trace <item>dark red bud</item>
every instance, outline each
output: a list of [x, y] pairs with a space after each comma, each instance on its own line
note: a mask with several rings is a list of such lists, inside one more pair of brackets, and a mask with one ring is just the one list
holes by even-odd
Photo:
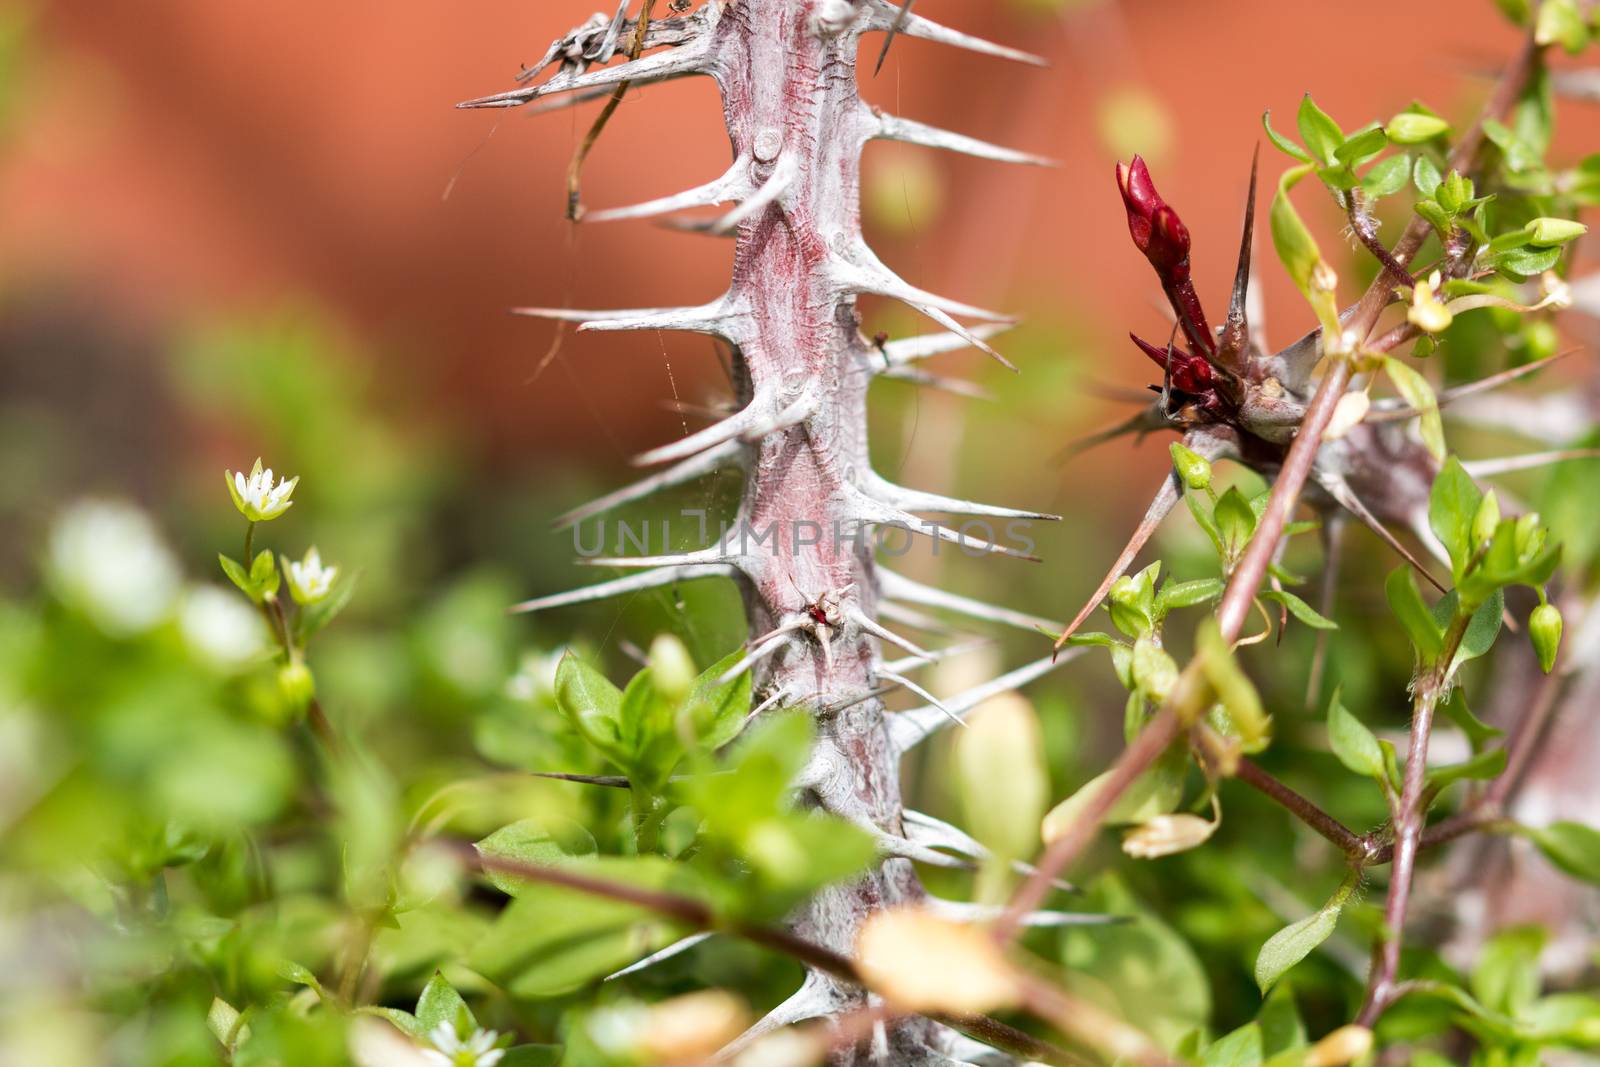
[[1147, 167], [1142, 158], [1136, 155], [1130, 165], [1117, 164], [1118, 185], [1124, 202], [1131, 236], [1135, 244], [1148, 258], [1165, 280], [1180, 281], [1179, 273], [1187, 277], [1187, 262], [1191, 245], [1189, 232], [1177, 214], [1161, 197], [1154, 186]]

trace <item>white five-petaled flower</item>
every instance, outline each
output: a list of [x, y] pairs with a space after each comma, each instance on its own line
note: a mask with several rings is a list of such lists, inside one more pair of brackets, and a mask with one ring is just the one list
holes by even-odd
[[428, 1033], [428, 1040], [433, 1047], [422, 1050], [422, 1055], [429, 1063], [442, 1067], [494, 1067], [504, 1055], [505, 1049], [495, 1047], [499, 1036], [496, 1031], [477, 1028], [464, 1041], [459, 1035], [453, 1023], [445, 1020]]
[[317, 547], [311, 546], [301, 561], [287, 561], [287, 567], [291, 596], [298, 604], [307, 605], [316, 603], [327, 597], [338, 574], [338, 566], [323, 566]]
[[241, 472], [225, 471], [225, 479], [230, 495], [239, 511], [250, 521], [268, 521], [284, 513], [292, 504], [291, 496], [300, 478], [283, 478], [275, 484], [272, 468], [263, 469], [259, 456], [248, 475]]

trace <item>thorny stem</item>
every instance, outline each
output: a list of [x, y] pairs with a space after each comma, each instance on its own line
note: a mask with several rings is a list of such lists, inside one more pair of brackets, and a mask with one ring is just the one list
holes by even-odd
[[1375, 219], [1365, 210], [1362, 191], [1358, 188], [1350, 191], [1348, 195], [1347, 216], [1353, 233], [1357, 238], [1390, 274], [1395, 281], [1403, 281], [1409, 288], [1417, 284], [1404, 265], [1397, 261], [1377, 236]]
[[1423, 796], [1426, 780], [1426, 760], [1436, 706], [1448, 694], [1454, 658], [1471, 618], [1471, 613], [1458, 611], [1444, 636], [1442, 652], [1416, 683], [1411, 730], [1401, 793], [1394, 810], [1395, 846], [1382, 930], [1375, 952], [1365, 1000], [1356, 1022], [1370, 1029], [1391, 1001], [1400, 960], [1401, 944], [1414, 868], [1426, 817]]
[[[634, 905], [700, 931], [724, 931], [789, 957], [852, 984], [863, 985], [860, 975], [851, 959], [809, 941], [785, 929], [718, 917], [710, 906], [695, 898], [597, 878], [561, 867], [541, 865], [480, 852], [465, 844], [450, 844], [451, 851], [465, 866], [524, 878]], [[952, 1017], [936, 1014], [929, 1017], [1010, 1053], [1069, 1067], [1082, 1067], [1081, 1059], [1060, 1048], [985, 1015]]]
[[[1217, 613], [1223, 641], [1230, 646], [1237, 641], [1274, 552], [1310, 474], [1324, 433], [1351, 379], [1351, 362], [1344, 358], [1333, 360], [1307, 409], [1272, 489], [1268, 505], [1225, 591]], [[1030, 878], [1021, 885], [994, 930], [1002, 942], [1015, 936], [1022, 916], [1038, 907], [1050, 885], [1090, 842], [1116, 801], [1179, 734], [1179, 702], [1196, 699], [1199, 661], [1191, 659], [1167, 703], [1115, 763], [1110, 776], [1068, 831], [1048, 847]], [[1483, 120], [1503, 114], [1521, 93], [1543, 49], [1529, 35], [1470, 130], [1453, 146], [1448, 167], [1463, 170], [1475, 159], [1484, 141]], [[1392, 282], [1386, 269], [1369, 287], [1352, 314], [1348, 327], [1364, 342], [1392, 295]], [[1402, 266], [1412, 260], [1428, 234], [1429, 224], [1419, 216], [1411, 219], [1392, 252], [1393, 261]], [[1408, 885], [1420, 833], [1420, 825], [1398, 852], [1393, 884]], [[1432, 705], [1428, 706], [1426, 728], [1431, 728]], [[1395, 961], [1398, 965], [1398, 938], [1393, 941]], [[1420, 796], [1421, 777], [1410, 802]], [[1415, 773], [1420, 776], [1424, 769], [1419, 760]], [[1404, 911], [1404, 890], [1399, 907]]]

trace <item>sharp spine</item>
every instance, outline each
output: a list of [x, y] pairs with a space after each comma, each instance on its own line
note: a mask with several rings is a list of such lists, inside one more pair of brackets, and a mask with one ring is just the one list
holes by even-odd
[[1055, 167], [1061, 165], [1056, 161], [1045, 157], [1008, 148], [876, 110], [876, 129], [871, 135], [873, 139], [889, 140], [949, 151], [994, 161], [1025, 165]]
[[552, 94], [614, 87], [626, 81], [634, 87], [695, 75], [711, 73], [708, 42], [705, 38], [696, 38], [671, 51], [657, 53], [632, 61], [590, 72], [573, 74], [562, 71], [546, 82], [462, 102], [456, 106], [461, 109], [506, 108], [515, 107]]
[[[1050, 65], [1042, 57], [959, 32], [911, 13], [901, 22], [898, 32], [902, 35], [947, 45], [994, 57], [1041, 67]], [[872, 5], [862, 26], [864, 30], [887, 31], [893, 26], [900, 12], [899, 5], [882, 0], [872, 0]]]
[[913, 580], [879, 566], [877, 573], [880, 594], [883, 598], [951, 611], [968, 617], [1035, 632], [1045, 630], [1053, 633], [1060, 631], [1060, 624], [1053, 620], [988, 604], [974, 599], [946, 592]]
[[648, 477], [567, 512], [555, 520], [554, 527], [558, 530], [567, 528], [595, 515], [643, 498], [663, 489], [682, 484], [712, 473], [726, 466], [738, 464], [742, 460], [744, 448], [740, 442], [730, 441], [712, 448]]
[[874, 471], [867, 470], [859, 487], [875, 500], [906, 511], [928, 511], [989, 517], [1031, 520], [1060, 521], [1060, 516], [984, 504], [952, 498], [903, 487], [890, 482]]
[[729, 562], [704, 563], [677, 564], [626, 576], [566, 592], [530, 599], [513, 606], [512, 612], [535, 612], [644, 591], [678, 582], [717, 577], [738, 578], [743, 573]]
[[714, 935], [715, 931], [703, 931], [688, 936], [632, 964], [606, 976], [602, 981], [607, 982], [647, 969], [683, 953], [702, 943]]
[[741, 157], [725, 174], [714, 180], [690, 190], [628, 206], [595, 211], [584, 215], [584, 221], [603, 222], [645, 218], [732, 201], [742, 200], [755, 192], [748, 179], [748, 161]]

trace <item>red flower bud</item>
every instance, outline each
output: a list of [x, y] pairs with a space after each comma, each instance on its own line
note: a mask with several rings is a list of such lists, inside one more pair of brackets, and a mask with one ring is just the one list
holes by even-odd
[[1140, 156], [1134, 155], [1131, 165], [1117, 164], [1117, 180], [1125, 204], [1130, 232], [1134, 242], [1155, 268], [1165, 283], [1177, 283], [1188, 279], [1191, 242], [1189, 232], [1179, 216], [1161, 197], [1155, 188], [1146, 165]]
[[1210, 363], [1204, 357], [1195, 355], [1173, 345], [1163, 348], [1153, 345], [1130, 333], [1130, 337], [1145, 355], [1164, 370], [1172, 388], [1200, 399], [1208, 409], [1219, 401], [1215, 388], [1216, 382]]
[[1140, 156], [1135, 155], [1129, 165], [1117, 164], [1117, 182], [1125, 206], [1130, 233], [1135, 244], [1154, 268], [1192, 348], [1208, 356], [1215, 353], [1216, 345], [1190, 278], [1191, 239], [1188, 229], [1174, 209], [1163, 200], [1155, 188], [1146, 165]]

